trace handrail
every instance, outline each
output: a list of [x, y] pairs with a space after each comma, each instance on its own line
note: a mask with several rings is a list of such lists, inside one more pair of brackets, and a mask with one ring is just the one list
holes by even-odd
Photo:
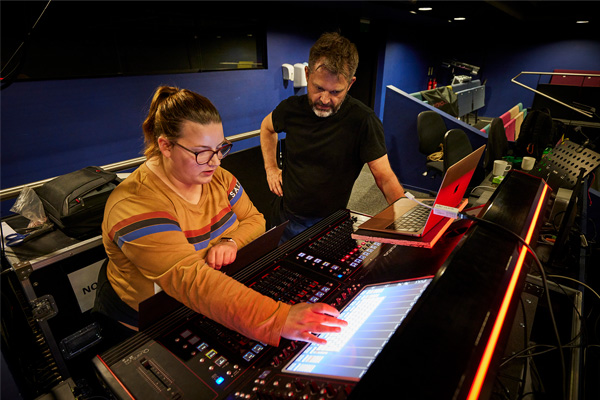
[[[36, 188], [55, 178], [50, 178], [42, 180], [23, 185], [16, 186], [11, 188], [0, 190], [0, 201], [8, 200], [14, 198], [16, 198], [25, 187]], [[100, 167], [108, 171], [113, 172], [121, 171], [137, 167], [147, 160], [145, 156], [123, 161], [102, 166]], [[260, 134], [260, 130], [255, 130], [229, 136], [227, 138], [230, 142], [235, 142], [255, 137]]]
[[588, 111], [582, 110], [575, 107], [569, 105], [546, 94], [527, 86], [522, 83], [516, 81], [516, 78], [523, 74], [538, 75], [558, 75], [579, 76], [600, 77], [600, 74], [592, 74], [570, 73], [557, 72], [553, 73], [543, 72], [537, 72], [523, 71], [510, 80], [512, 82], [543, 96], [551, 100], [571, 109], [588, 117], [593, 119], [593, 113]]

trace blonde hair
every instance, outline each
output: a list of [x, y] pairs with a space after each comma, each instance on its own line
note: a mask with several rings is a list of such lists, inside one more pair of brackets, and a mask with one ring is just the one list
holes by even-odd
[[186, 121], [196, 122], [203, 125], [222, 122], [220, 115], [215, 106], [205, 97], [190, 90], [167, 86], [159, 86], [155, 92], [150, 107], [148, 115], [142, 126], [145, 146], [144, 155], [149, 158], [160, 154], [158, 143], [158, 139], [161, 135], [170, 140], [176, 140], [180, 135], [181, 124]]

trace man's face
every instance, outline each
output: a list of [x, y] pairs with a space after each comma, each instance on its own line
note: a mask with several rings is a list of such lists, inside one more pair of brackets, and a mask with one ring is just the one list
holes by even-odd
[[320, 117], [328, 117], [336, 113], [340, 108], [347, 95], [348, 91], [356, 79], [354, 76], [349, 83], [342, 75], [336, 75], [329, 72], [324, 68], [319, 68], [319, 63], [317, 63], [317, 67], [314, 71], [310, 71], [307, 66], [305, 69], [307, 80], [307, 91], [309, 103], [316, 115]]

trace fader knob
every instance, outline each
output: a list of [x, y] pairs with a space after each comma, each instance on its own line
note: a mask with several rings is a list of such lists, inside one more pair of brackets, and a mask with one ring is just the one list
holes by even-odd
[[338, 391], [332, 384], [328, 384], [324, 389], [326, 393], [325, 393], [329, 398], [334, 397], [337, 395]]
[[347, 385], [345, 385], [344, 388], [344, 394], [347, 396], [349, 396], [353, 389], [353, 386]]
[[296, 379], [294, 382], [294, 385], [297, 391], [301, 391], [305, 388], [305, 384], [300, 379]]
[[316, 382], [311, 381], [309, 384], [310, 391], [313, 393], [315, 393], [319, 392], [319, 387]]

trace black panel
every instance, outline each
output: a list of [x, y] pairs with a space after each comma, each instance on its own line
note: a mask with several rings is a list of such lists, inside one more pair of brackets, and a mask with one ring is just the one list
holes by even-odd
[[[589, 111], [589, 107], [594, 107], [597, 115], [600, 108], [600, 87], [584, 87], [548, 84], [539, 84], [536, 89], [541, 92], [554, 98], [568, 105], [585, 111]], [[553, 118], [578, 121], [591, 122], [600, 122], [598, 115], [594, 118], [590, 118], [543, 96], [536, 94], [531, 109], [538, 110], [545, 108], [549, 109]]]
[[195, 72], [221, 70], [236, 70], [240, 68], [266, 68], [266, 36], [263, 25], [243, 14], [245, 5], [230, 7], [213, 2], [209, 4], [203, 2], [117, 1], [15, 2], [2, 3], [2, 57], [3, 79], [53, 79]]

